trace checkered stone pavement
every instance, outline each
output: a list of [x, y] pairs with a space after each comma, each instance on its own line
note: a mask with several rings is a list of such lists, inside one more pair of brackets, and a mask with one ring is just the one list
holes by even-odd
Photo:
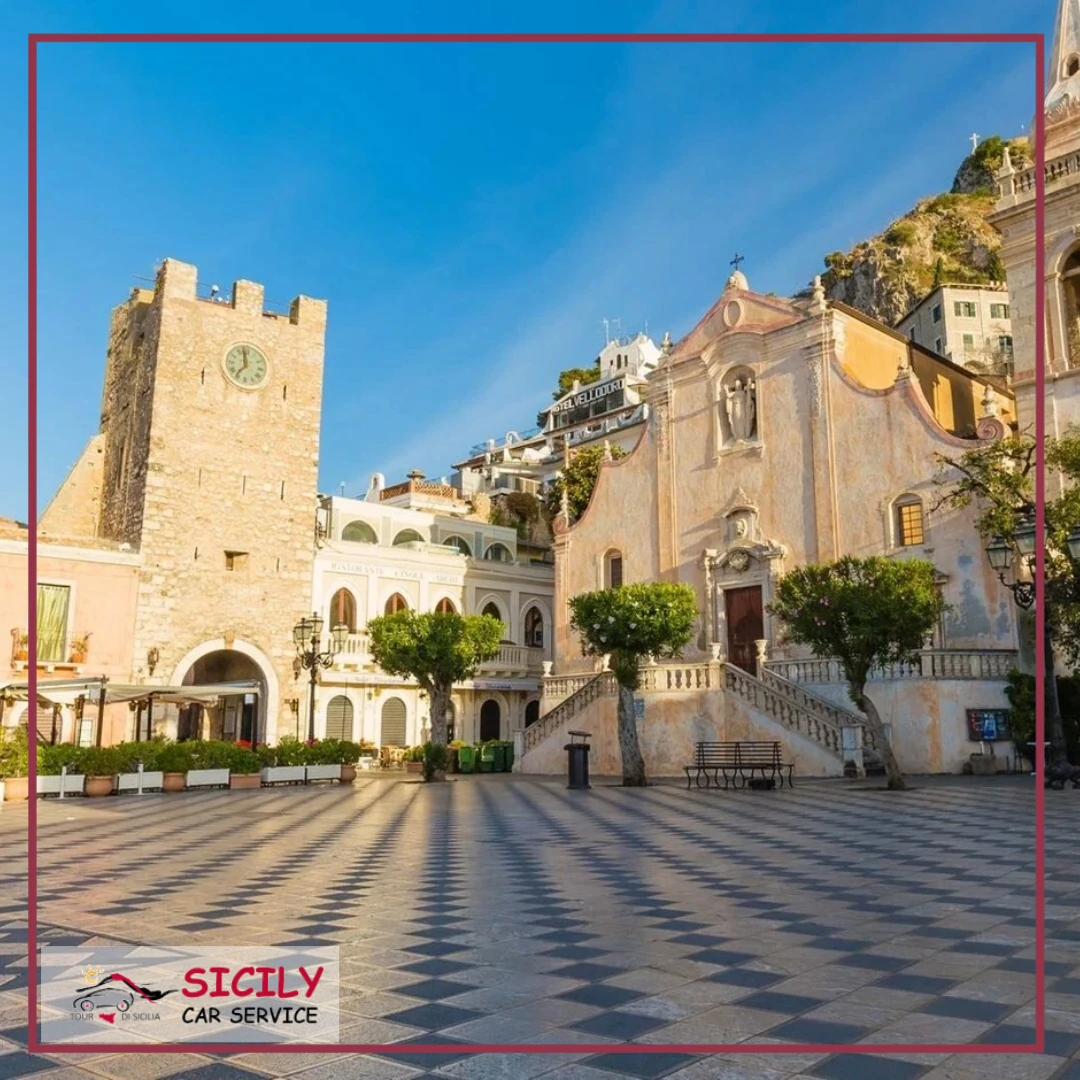
[[[436, 785], [372, 778], [346, 786], [39, 803], [39, 917], [50, 942], [341, 946], [341, 1041], [395, 1045], [382, 1054], [64, 1055], [33, 1057], [26, 1053], [24, 883], [16, 872], [25, 856], [25, 812], [8, 805], [0, 818], [0, 1058], [0, 1078], [39, 1073], [68, 1078], [238, 1077], [296, 1075], [308, 1080], [342, 1077], [610, 1080], [618, 1077], [759, 1080], [793, 1077], [955, 1080], [1080, 1078], [1080, 875], [1071, 833], [1080, 819], [1080, 792], [1047, 792], [1047, 1053], [1040, 1055], [927, 1055], [720, 1054], [706, 1059], [662, 1050], [665, 1043], [993, 1044], [1034, 1041], [1034, 789], [1030, 778], [918, 780], [906, 794], [875, 791], [845, 782], [817, 782], [775, 792], [687, 791], [675, 785], [570, 792], [558, 781], [483, 775]], [[471, 1055], [474, 1043], [612, 1046], [610, 1052]], [[437, 1055], [409, 1051], [409, 1045], [435, 1042], [450, 1047]], [[657, 1053], [627, 1054], [624, 1043], [653, 1044]]]

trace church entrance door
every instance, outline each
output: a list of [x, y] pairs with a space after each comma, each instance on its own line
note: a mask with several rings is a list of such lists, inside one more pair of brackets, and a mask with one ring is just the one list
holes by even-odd
[[751, 673], [756, 675], [756, 650], [755, 641], [764, 638], [762, 590], [760, 585], [726, 590], [724, 594], [727, 632], [727, 653], [729, 662]]

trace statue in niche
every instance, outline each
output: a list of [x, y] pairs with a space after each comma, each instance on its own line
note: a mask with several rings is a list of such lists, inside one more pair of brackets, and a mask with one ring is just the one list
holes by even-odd
[[734, 441], [746, 441], [751, 439], [754, 435], [756, 406], [755, 397], [756, 389], [753, 380], [748, 377], [745, 382], [739, 377], [732, 386], [725, 386], [725, 399], [724, 406], [730, 432]]

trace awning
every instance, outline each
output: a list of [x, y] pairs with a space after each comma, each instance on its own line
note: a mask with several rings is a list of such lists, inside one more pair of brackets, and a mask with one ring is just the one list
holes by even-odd
[[[221, 697], [259, 692], [260, 683], [254, 680], [237, 682], [184, 686], [174, 686], [114, 683], [100, 677], [84, 679], [39, 680], [36, 685], [37, 700], [47, 705], [73, 705], [80, 697], [99, 703], [103, 686], [105, 693], [105, 704], [145, 701], [150, 699], [178, 704], [214, 704]], [[21, 701], [29, 701], [29, 682], [11, 682], [0, 687], [0, 697]]]

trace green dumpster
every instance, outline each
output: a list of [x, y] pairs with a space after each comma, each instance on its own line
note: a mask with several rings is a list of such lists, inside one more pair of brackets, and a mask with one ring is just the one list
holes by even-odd
[[493, 745], [493, 772], [502, 772], [506, 771], [506, 748], [505, 744], [500, 742]]
[[515, 758], [514, 747], [513, 742], [507, 742], [505, 748], [505, 758], [506, 762], [504, 771], [511, 772]]
[[460, 773], [473, 773], [475, 766], [475, 748], [471, 746], [463, 746], [458, 749], [458, 765]]
[[480, 748], [479, 763], [479, 770], [482, 772], [489, 772], [493, 771], [494, 763], [494, 747], [490, 744], [485, 744]]

